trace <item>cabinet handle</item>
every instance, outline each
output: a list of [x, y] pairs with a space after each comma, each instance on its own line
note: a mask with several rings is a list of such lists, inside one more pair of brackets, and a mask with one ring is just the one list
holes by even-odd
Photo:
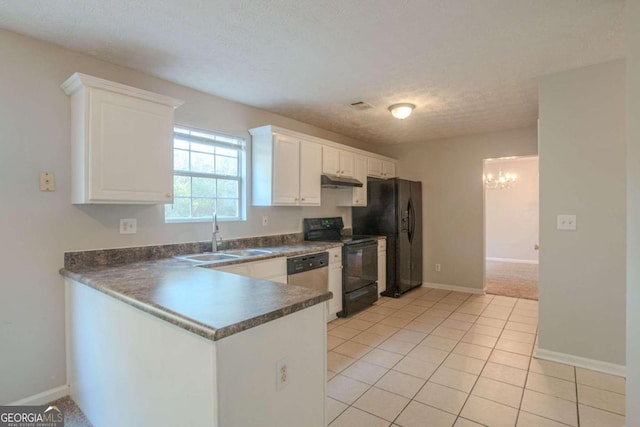
[[170, 193], [166, 193], [166, 198], [171, 198], [172, 196], [172, 194]]
[[294, 201], [298, 201], [298, 197], [296, 197], [295, 196]]
[[304, 196], [303, 198], [301, 198], [302, 201], [306, 201], [305, 200]]

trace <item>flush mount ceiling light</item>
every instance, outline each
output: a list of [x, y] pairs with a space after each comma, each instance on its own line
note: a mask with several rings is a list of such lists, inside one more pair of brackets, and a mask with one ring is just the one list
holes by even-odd
[[389, 106], [389, 110], [393, 116], [399, 119], [404, 119], [410, 116], [412, 112], [416, 107], [414, 104], [406, 103], [400, 103]]

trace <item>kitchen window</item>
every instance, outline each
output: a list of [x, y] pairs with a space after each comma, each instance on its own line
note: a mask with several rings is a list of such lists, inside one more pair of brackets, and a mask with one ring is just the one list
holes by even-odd
[[175, 126], [174, 134], [174, 203], [165, 205], [165, 222], [187, 222], [210, 221], [215, 210], [219, 220], [243, 220], [245, 153], [245, 140], [239, 137], [179, 126]]

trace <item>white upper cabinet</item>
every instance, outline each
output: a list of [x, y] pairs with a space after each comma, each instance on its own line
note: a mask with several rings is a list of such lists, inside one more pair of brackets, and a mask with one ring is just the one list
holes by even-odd
[[300, 205], [321, 205], [321, 164], [322, 148], [320, 144], [306, 141], [300, 141]]
[[367, 159], [367, 175], [373, 177], [382, 178], [387, 179], [396, 177], [396, 166], [394, 162], [376, 158], [371, 158], [371, 157]]
[[382, 177], [382, 161], [381, 159], [373, 158], [368, 158], [367, 161], [367, 174], [368, 176], [377, 177]]
[[395, 163], [383, 160], [382, 163], [382, 177], [386, 179], [387, 178], [395, 178], [396, 176], [396, 167]]
[[174, 109], [181, 105], [182, 101], [75, 72], [61, 87], [71, 98], [72, 171], [72, 204], [160, 204], [173, 202], [173, 135]]
[[273, 172], [272, 205], [294, 205], [298, 203], [300, 188], [299, 172], [300, 166], [300, 141], [282, 136], [275, 136], [273, 142]]
[[[338, 188], [329, 191], [337, 191], [336, 204], [340, 206], [367, 206], [367, 176], [372, 176], [389, 178], [395, 175], [395, 161], [389, 158], [290, 130], [270, 125], [249, 129], [252, 139], [252, 205], [257, 206], [319, 206], [321, 202], [321, 175], [336, 175], [344, 177], [354, 178], [363, 183], [364, 187]], [[374, 174], [370, 173], [374, 166]]]
[[[321, 202], [321, 185], [320, 181], [322, 152], [319, 144], [307, 141], [291, 136], [269, 131], [265, 133], [263, 127], [252, 130], [253, 205], [260, 206], [319, 206]], [[263, 132], [253, 132], [261, 128]]]
[[335, 148], [327, 146], [322, 146], [322, 173], [325, 174], [335, 175], [339, 175], [340, 171], [340, 163], [339, 150]]
[[339, 149], [327, 146], [322, 146], [322, 173], [326, 174], [350, 177], [354, 177], [354, 153], [349, 151]]
[[351, 189], [347, 189], [339, 190], [340, 192], [337, 198], [336, 204], [339, 206], [367, 206], [367, 157], [359, 155], [354, 155], [354, 172], [353, 177], [363, 183], [363, 187], [355, 187]]

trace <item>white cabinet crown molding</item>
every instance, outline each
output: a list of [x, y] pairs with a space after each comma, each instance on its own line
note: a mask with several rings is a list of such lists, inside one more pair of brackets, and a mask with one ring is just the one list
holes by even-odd
[[61, 89], [70, 96], [83, 87], [89, 87], [101, 89], [120, 94], [126, 95], [169, 106], [176, 108], [184, 104], [184, 101], [174, 98], [154, 93], [133, 87], [84, 74], [77, 72], [72, 75], [61, 85]]
[[265, 125], [258, 127], [249, 129], [249, 133], [253, 136], [276, 134], [280, 134], [309, 141], [318, 143], [324, 146], [332, 147], [357, 154], [363, 155], [367, 157], [374, 158], [387, 161], [395, 164], [397, 160], [392, 158], [339, 143], [288, 129], [273, 125]]

